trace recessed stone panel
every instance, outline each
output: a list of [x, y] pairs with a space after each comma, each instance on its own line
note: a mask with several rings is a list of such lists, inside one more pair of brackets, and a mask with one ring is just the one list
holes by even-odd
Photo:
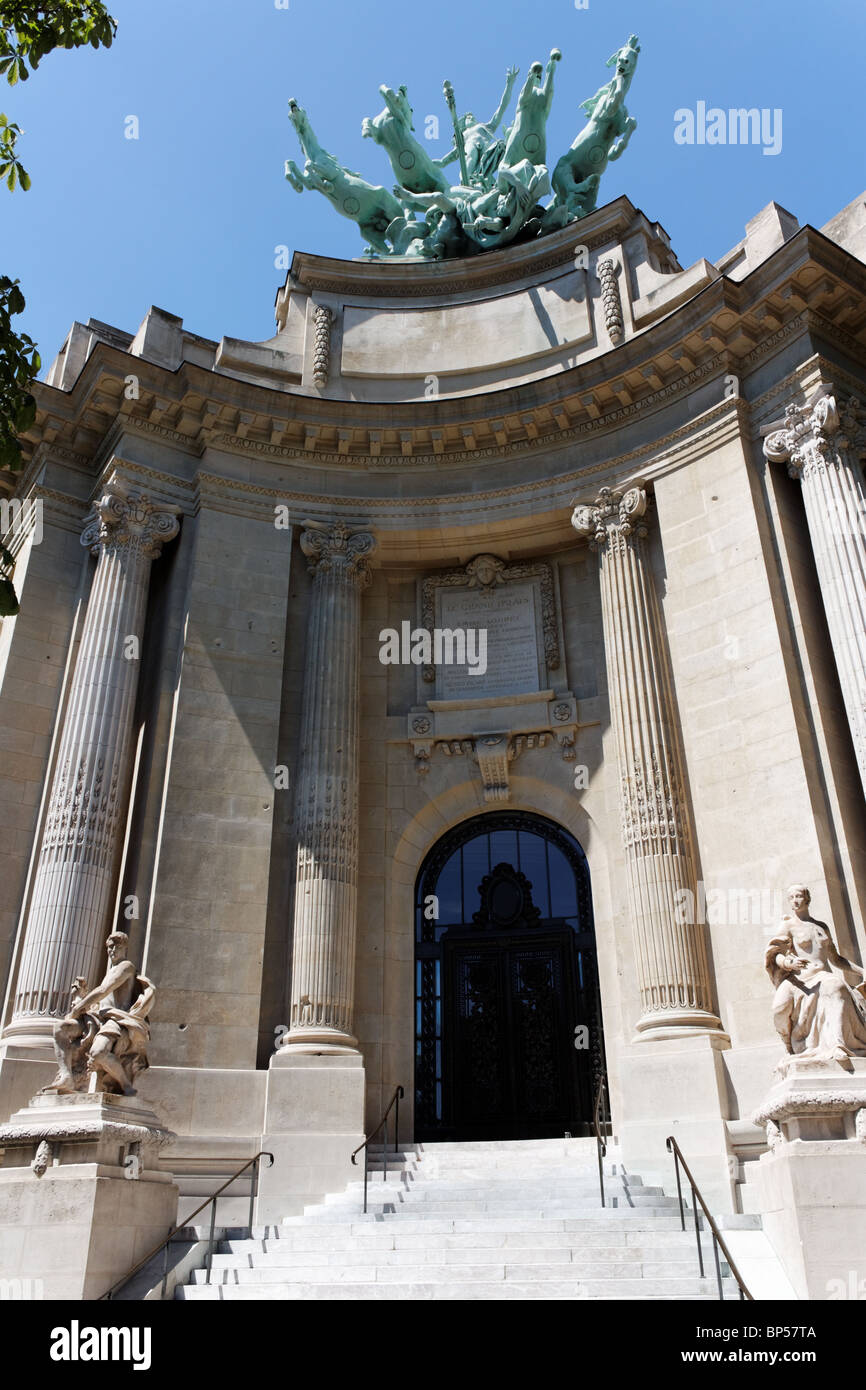
[[477, 372], [546, 355], [583, 342], [592, 335], [584, 271], [574, 271], [546, 284], [481, 302], [448, 304], [438, 307], [411, 309], [371, 308], [348, 305], [344, 308], [341, 368], [343, 376], [402, 377]]

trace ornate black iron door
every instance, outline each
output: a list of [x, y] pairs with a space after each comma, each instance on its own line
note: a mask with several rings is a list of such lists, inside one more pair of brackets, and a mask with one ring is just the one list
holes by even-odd
[[574, 1125], [576, 1116], [572, 959], [572, 930], [566, 926], [551, 930], [540, 929], [530, 938], [495, 932], [482, 938], [464, 935], [460, 929], [444, 938], [446, 1070], [452, 1125], [462, 1139], [560, 1136]]
[[456, 828], [430, 853], [418, 880], [416, 955], [416, 1084], [415, 1135], [419, 1140], [550, 1137], [590, 1132], [594, 1090], [605, 1068], [588, 869], [580, 846], [558, 826], [526, 813], [499, 812], [479, 817]]

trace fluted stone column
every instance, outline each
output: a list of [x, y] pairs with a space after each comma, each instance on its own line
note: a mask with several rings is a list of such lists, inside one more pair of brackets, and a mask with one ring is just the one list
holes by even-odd
[[314, 577], [307, 634], [297, 802], [297, 851], [290, 1026], [282, 1046], [293, 1051], [343, 1053], [356, 1050], [357, 1041], [352, 1032], [357, 904], [358, 832], [360, 624], [361, 592], [371, 582], [367, 561], [375, 546], [373, 535], [352, 531], [339, 522], [329, 528], [308, 526], [301, 536], [301, 546]]
[[117, 889], [117, 868], [131, 772], [133, 720], [151, 562], [177, 533], [180, 524], [173, 512], [158, 509], [144, 494], [109, 484], [80, 539], [98, 557], [64, 719], [27, 922], [12, 1020], [6, 1035], [50, 1034], [52, 1022], [66, 1014], [72, 981], [80, 975], [91, 985], [100, 977], [106, 935]]
[[858, 451], [866, 442], [866, 412], [854, 401], [840, 409], [833, 395], [823, 395], [809, 406], [788, 406], [784, 427], [768, 434], [763, 449], [767, 459], [786, 463], [791, 476], [800, 479], [809, 532], [834, 655], [864, 791], [866, 795], [866, 492]]
[[721, 1029], [713, 1005], [703, 925], [696, 923], [697, 883], [691, 819], [684, 794], [683, 763], [658, 601], [645, 547], [647, 494], [640, 485], [623, 492], [602, 488], [595, 505], [576, 506], [571, 522], [599, 553], [609, 697], [615, 730], [621, 788], [621, 810], [642, 1009], [637, 1031], [650, 1038]]

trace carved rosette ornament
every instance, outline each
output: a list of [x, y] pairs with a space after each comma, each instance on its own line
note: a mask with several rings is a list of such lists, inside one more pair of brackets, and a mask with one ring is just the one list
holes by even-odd
[[338, 522], [327, 527], [308, 523], [299, 540], [313, 577], [307, 633], [297, 804], [297, 849], [290, 1026], [283, 1045], [297, 1051], [341, 1053], [357, 1050], [352, 1028], [357, 911], [360, 658], [361, 592], [370, 583], [368, 560], [375, 547], [374, 537]]
[[787, 407], [783, 428], [771, 430], [764, 441], [764, 454], [769, 460], [785, 463], [791, 476], [800, 480], [811, 543], [832, 646], [864, 791], [866, 795], [866, 495], [862, 462], [866, 449], [866, 411], [855, 398], [840, 406], [832, 394], [824, 394], [810, 405]]
[[117, 849], [126, 819], [131, 768], [133, 720], [151, 564], [180, 528], [175, 511], [113, 481], [97, 501], [80, 541], [98, 558], [67, 701], [26, 926], [13, 1015], [7, 1034], [48, 1033], [66, 1012], [72, 980], [94, 977], [116, 892]]
[[706, 1030], [718, 1032], [721, 1026], [713, 1006], [704, 929], [682, 905], [697, 902], [693, 831], [684, 789], [683, 762], [659, 605], [646, 552], [647, 491], [641, 484], [624, 490], [601, 488], [595, 504], [575, 506], [571, 523], [599, 554], [607, 672], [621, 783], [621, 814], [635, 936], [642, 1011], [637, 1030], [648, 1037]]

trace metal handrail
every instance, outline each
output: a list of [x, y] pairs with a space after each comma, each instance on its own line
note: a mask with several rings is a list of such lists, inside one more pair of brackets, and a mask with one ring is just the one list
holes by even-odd
[[188, 1227], [194, 1218], [211, 1203], [212, 1207], [206, 1266], [207, 1272], [206, 1283], [210, 1283], [213, 1249], [215, 1237], [215, 1224], [217, 1201], [224, 1191], [250, 1167], [254, 1168], [250, 1189], [249, 1229], [253, 1227], [254, 1202], [258, 1187], [259, 1159], [268, 1158], [268, 1168], [274, 1165], [274, 1155], [267, 1151], [261, 1151], [245, 1162], [223, 1185], [188, 1216], [182, 1224], [175, 1227], [164, 1240], [154, 1247], [123, 1276], [113, 1284], [97, 1301], [111, 1300], [117, 1290], [123, 1286], [159, 1252], [163, 1250], [162, 1297], [164, 1296], [168, 1274], [167, 1259], [169, 1245], [177, 1234]]
[[666, 1150], [674, 1156], [677, 1191], [682, 1231], [686, 1230], [683, 1196], [679, 1169], [681, 1164], [691, 1187], [695, 1231], [698, 1254], [700, 1277], [705, 1277], [704, 1263], [698, 1215], [698, 1202], [706, 1218], [712, 1235], [715, 1269], [720, 1301], [724, 1299], [719, 1254], [720, 1249], [738, 1286], [740, 1300], [754, 1300], [739, 1272], [721, 1233], [693, 1177], [686, 1161], [674, 1137], [670, 1135], [666, 1141]]
[[385, 1134], [383, 1146], [383, 1180], [387, 1181], [388, 1118], [392, 1108], [396, 1105], [395, 1120], [394, 1153], [398, 1153], [399, 1143], [399, 1102], [404, 1096], [404, 1090], [402, 1086], [398, 1085], [382, 1118], [377, 1126], [351, 1154], [351, 1163], [356, 1166], [356, 1157], [359, 1152], [364, 1151], [364, 1189], [363, 1212], [367, 1214], [368, 1154], [368, 1146], [370, 1142], [385, 1125]]
[[607, 1145], [599, 1121], [599, 1113], [603, 1108], [605, 1116], [601, 1123], [606, 1128], [610, 1125], [607, 1116], [607, 1108], [604, 1104], [606, 1083], [605, 1075], [601, 1073], [595, 1099], [593, 1115], [593, 1128], [596, 1140], [600, 1190], [601, 1206], [605, 1208], [604, 1173], [604, 1159], [607, 1153]]

